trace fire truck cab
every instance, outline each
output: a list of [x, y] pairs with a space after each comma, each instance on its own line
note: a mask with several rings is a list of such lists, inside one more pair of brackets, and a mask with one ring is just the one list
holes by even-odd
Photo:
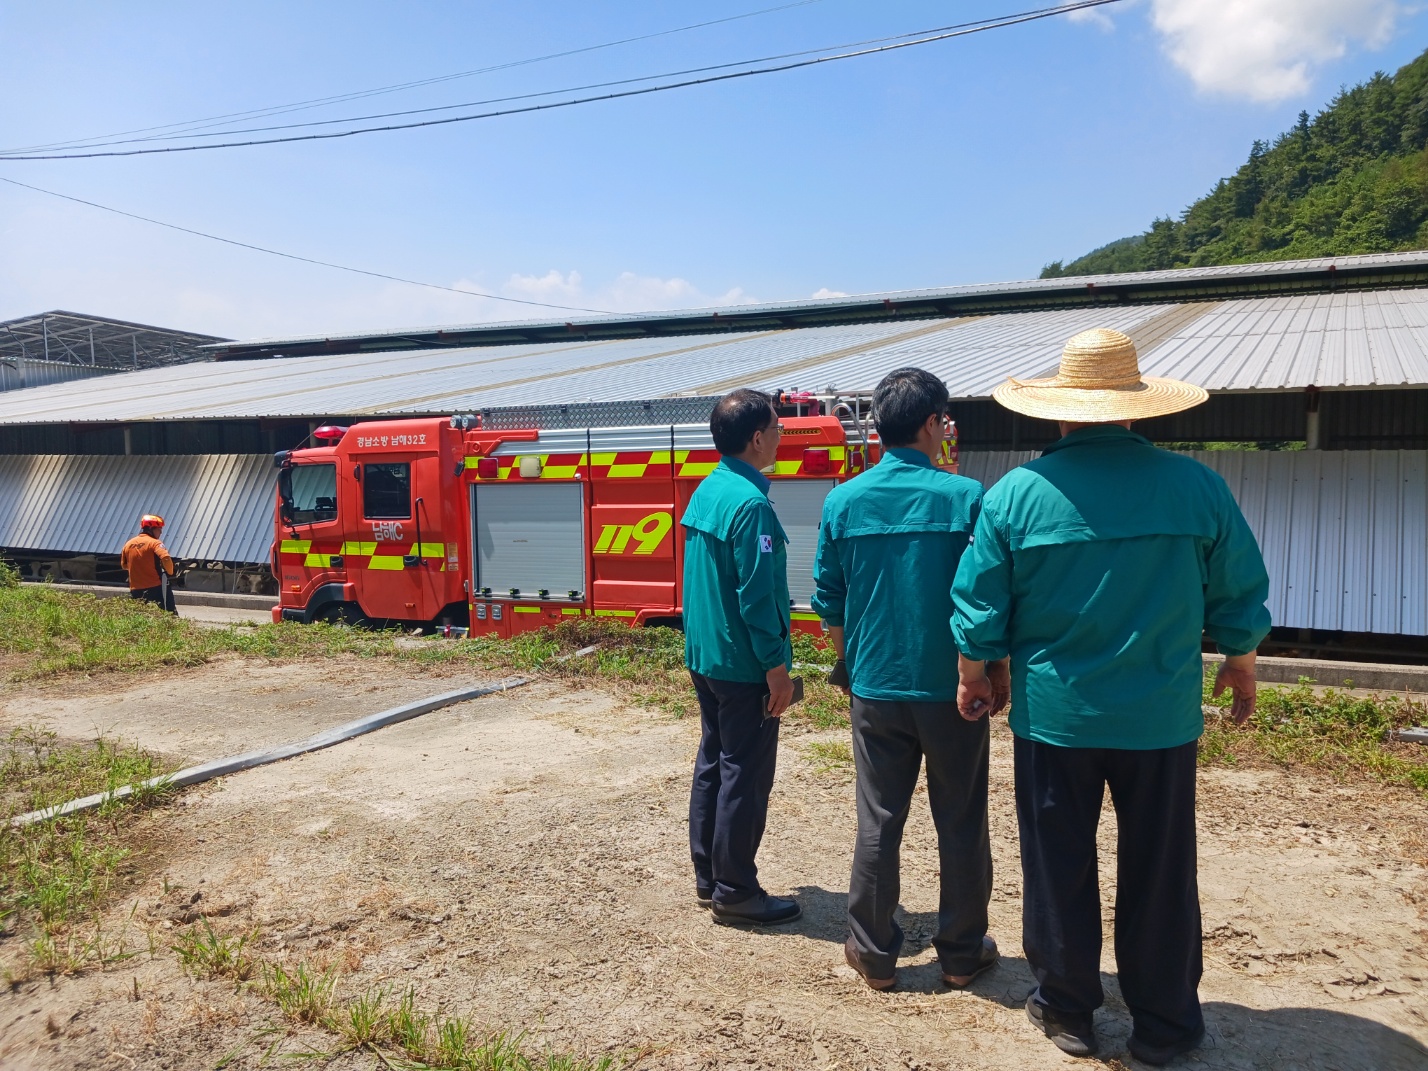
[[[699, 481], [719, 463], [707, 423], [560, 428], [486, 427], [476, 415], [446, 418], [389, 420], [318, 429], [313, 435], [324, 445], [277, 454], [279, 477], [272, 564], [281, 592], [274, 620], [469, 626], [472, 633], [507, 636], [581, 616], [612, 617], [634, 624], [678, 623], [682, 612], [683, 539], [677, 523]], [[877, 459], [877, 443], [864, 433], [861, 417], [782, 416], [783, 433], [768, 492], [788, 536], [788, 570], [794, 627], [816, 633], [820, 626], [810, 607], [814, 558], [823, 501], [830, 490]]]

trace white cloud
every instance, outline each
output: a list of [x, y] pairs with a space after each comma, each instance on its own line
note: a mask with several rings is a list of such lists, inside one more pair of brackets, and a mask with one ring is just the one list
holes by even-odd
[[809, 296], [813, 299], [830, 298], [840, 298], [849, 296], [846, 292], [835, 290], [826, 287], [822, 287], [818, 290]]
[[1164, 47], [1171, 60], [1188, 74], [1199, 90], [1273, 103], [1308, 92], [1314, 67], [1344, 56], [1351, 45], [1378, 48], [1390, 40], [1403, 5], [1397, 0], [1152, 0], [1151, 22], [1164, 38]]
[[624, 313], [745, 304], [757, 301], [737, 286], [720, 294], [708, 294], [681, 277], [664, 278], [640, 275], [629, 271], [623, 272], [610, 282], [593, 288], [588, 287], [578, 270], [565, 273], [552, 269], [543, 275], [512, 275], [498, 291], [503, 296]]
[[1098, 8], [1087, 8], [1069, 12], [1066, 17], [1072, 22], [1092, 24], [1104, 31], [1108, 32], [1114, 29], [1114, 22], [1106, 12]]

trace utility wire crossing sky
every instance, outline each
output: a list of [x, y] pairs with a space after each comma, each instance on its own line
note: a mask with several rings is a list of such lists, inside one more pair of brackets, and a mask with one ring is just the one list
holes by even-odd
[[[574, 99], [452, 117], [331, 132], [158, 148], [36, 154], [0, 153], [0, 161], [83, 159], [161, 154], [347, 138], [358, 135], [439, 126], [528, 113], [651, 94], [732, 80], [783, 72], [915, 47], [1115, 4], [1124, 0], [1082, 0], [1076, 3], [903, 35], [914, 39], [776, 65]], [[658, 77], [672, 77], [714, 69], [706, 67], [615, 82], [501, 99], [511, 100], [645, 80]], [[808, 53], [802, 52], [719, 65], [723, 67], [766, 62]], [[360, 119], [330, 121], [352, 122]]]

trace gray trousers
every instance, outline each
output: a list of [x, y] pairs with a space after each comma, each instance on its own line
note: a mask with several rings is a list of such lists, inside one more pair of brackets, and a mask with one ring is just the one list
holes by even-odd
[[900, 844], [924, 755], [927, 761], [928, 798], [938, 838], [940, 866], [940, 889], [937, 930], [933, 942], [944, 973], [961, 975], [976, 970], [987, 928], [992, 872], [988, 822], [988, 718], [969, 723], [960, 717], [954, 703], [920, 703], [863, 699], [854, 695], [850, 705], [857, 780], [858, 830], [849, 892], [848, 913], [852, 948], [871, 977], [891, 977], [905, 936], [893, 916], [900, 899]]

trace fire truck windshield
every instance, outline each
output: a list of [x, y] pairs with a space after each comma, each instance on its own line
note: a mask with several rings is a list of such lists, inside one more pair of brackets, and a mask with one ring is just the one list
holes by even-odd
[[362, 484], [364, 513], [364, 519], [405, 519], [411, 517], [410, 469], [409, 463], [367, 463], [364, 467]]
[[335, 520], [337, 516], [336, 464], [296, 465], [283, 471], [280, 478], [282, 482], [281, 492], [291, 514], [291, 524], [309, 524]]

